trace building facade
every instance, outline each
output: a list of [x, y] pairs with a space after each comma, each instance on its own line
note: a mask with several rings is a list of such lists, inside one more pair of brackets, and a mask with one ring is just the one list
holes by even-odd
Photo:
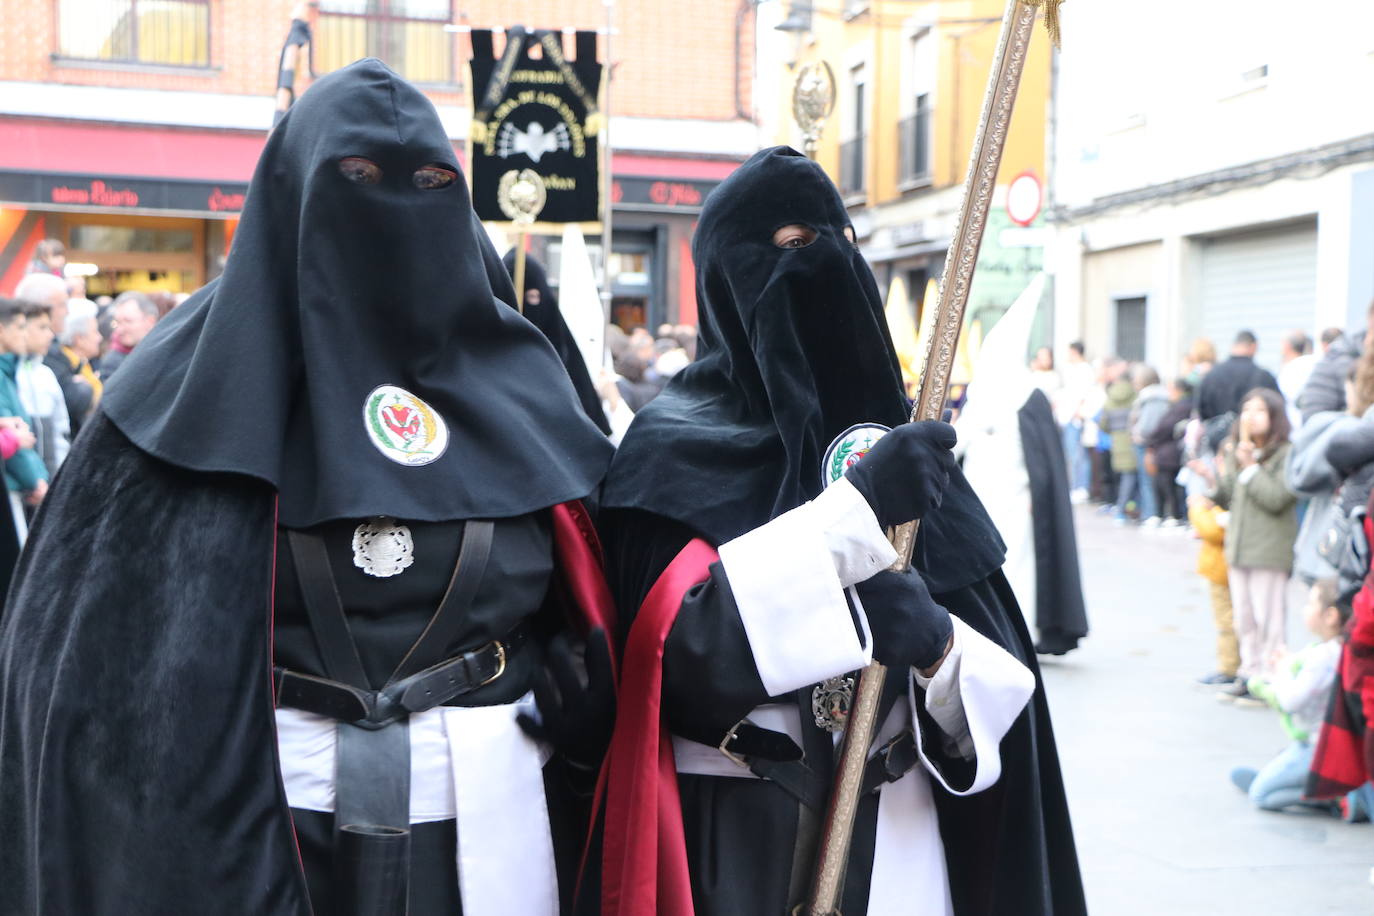
[[1113, 354], [1149, 362], [1171, 377], [1193, 338], [1207, 337], [1223, 355], [1238, 330], [1249, 329], [1261, 339], [1260, 362], [1277, 370], [1280, 336], [1288, 329], [1362, 328], [1374, 293], [1374, 113], [1367, 100], [1374, 91], [1374, 8], [1368, 4], [1318, 0], [1294, 15], [1276, 1], [1226, 0], [1205, 4], [1166, 0], [1145, 16], [1125, 17], [1105, 4], [1077, 6], [1068, 15], [1056, 89], [1051, 267], [1056, 288], [1056, 337], [1061, 345], [1080, 337], [1094, 356]]
[[[773, 101], [760, 107], [760, 122], [777, 140], [801, 148], [803, 136], [790, 115], [793, 82], [801, 67], [813, 62], [827, 62], [835, 75], [837, 105], [821, 136], [816, 158], [835, 180], [849, 209], [861, 247], [885, 293], [900, 278], [918, 324], [928, 280], [939, 281], [961, 200], [962, 189], [1005, 8], [1003, 0], [938, 0], [914, 4], [905, 0], [794, 0], [760, 6], [760, 92]], [[1046, 120], [1051, 56], [1047, 39], [1038, 27], [1025, 66], [965, 321], [990, 328], [1043, 265], [1044, 220], [1035, 201], [1018, 209], [1015, 223], [1007, 209], [1007, 189], [1020, 177], [1019, 188], [1043, 191], [1045, 182]]]
[[[8, 293], [26, 269], [37, 241], [51, 236], [65, 241], [70, 262], [94, 266], [87, 286], [92, 295], [136, 288], [192, 291], [219, 272], [272, 118], [279, 56], [289, 25], [292, 0], [9, 0], [0, 40], [0, 293]], [[759, 144], [751, 114], [755, 65], [752, 8], [724, 0], [685, 4], [655, 0], [612, 7], [609, 40], [614, 73], [609, 101], [613, 214], [612, 288], [617, 315], [628, 324], [695, 320], [689, 236], [705, 195]], [[606, 60], [607, 6], [600, 0], [533, 0], [517, 5], [485, 0], [459, 5], [451, 0], [323, 0], [311, 11], [314, 41], [296, 89], [307, 92], [310, 79], [364, 56], [377, 56], [423, 89], [437, 107], [462, 160], [471, 121], [470, 30], [522, 24], [532, 28], [601, 30], [599, 59]], [[556, 260], [557, 242], [537, 247]]]

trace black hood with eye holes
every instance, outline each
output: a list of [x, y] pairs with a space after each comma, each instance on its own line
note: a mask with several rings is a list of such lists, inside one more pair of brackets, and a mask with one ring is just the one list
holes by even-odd
[[[497, 298], [511, 299], [509, 282], [474, 213], [462, 178], [440, 190], [420, 190], [411, 179], [417, 169], [433, 163], [457, 171], [455, 153], [430, 101], [378, 61], [366, 59], [318, 80], [275, 128], [259, 161], [225, 271], [157, 326], [126, 361], [103, 402], [106, 414], [138, 447], [169, 463], [194, 470], [250, 474], [278, 487], [281, 524], [298, 528], [331, 519], [384, 515], [431, 521], [478, 517], [511, 517], [590, 494], [607, 468], [613, 449], [584, 415], [556, 352], [537, 330]], [[382, 169], [380, 182], [359, 185], [343, 177], [337, 163], [344, 157], [366, 157]]]
[[[833, 438], [853, 424], [872, 421], [892, 427], [905, 421], [909, 409], [873, 272], [844, 233], [851, 221], [834, 186], [818, 165], [788, 147], [774, 147], [755, 154], [713, 191], [704, 208], [693, 240], [700, 322], [697, 356], [635, 419], [614, 460], [603, 496], [604, 507], [642, 509], [684, 524], [719, 545], [818, 495], [822, 457]], [[961, 474], [956, 474], [941, 509], [927, 516], [918, 545], [917, 566], [940, 579], [931, 586], [956, 587], [981, 578], [1001, 565], [1004, 549], [988, 517]], [[772, 244], [777, 228], [802, 223], [818, 234], [803, 248], [783, 249]]]

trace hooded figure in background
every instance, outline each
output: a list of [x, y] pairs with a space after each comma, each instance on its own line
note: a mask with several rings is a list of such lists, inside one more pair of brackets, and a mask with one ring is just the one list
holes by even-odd
[[[379, 62], [366, 59], [319, 80], [273, 131], [259, 162], [225, 273], [177, 309], [140, 344], [74, 449], [36, 522], [0, 624], [0, 833], [9, 845], [0, 860], [0, 914], [486, 914], [556, 914], [572, 886], [556, 869], [555, 848], [574, 864], [582, 844], [572, 800], [551, 789], [572, 750], [551, 707], [533, 740], [516, 720], [538, 720], [530, 692], [544, 683], [546, 650], [566, 661], [566, 631], [612, 625], [594, 532], [578, 500], [596, 489], [612, 454], [605, 437], [586, 419], [553, 347], [495, 294], [511, 295], [496, 255], [476, 222], [450, 143], [430, 101]], [[589, 640], [593, 680], [610, 677], [605, 639]]]
[[[524, 317], [533, 324], [548, 338], [564, 365], [585, 413], [604, 434], [610, 435], [611, 427], [584, 359], [560, 310], [558, 298], [550, 286], [545, 268], [538, 260], [527, 256], [525, 266]], [[513, 278], [515, 269], [515, 250], [510, 250], [503, 258], [504, 267]]]
[[1071, 651], [1088, 631], [1074, 524], [1061, 437], [1050, 403], [1027, 366], [1028, 341], [1044, 288], [1044, 276], [1038, 276], [996, 323], [980, 350], [966, 402], [956, 425], [964, 474], [988, 510], [1008, 549], [1003, 570], [1033, 631], [1037, 632], [1036, 651], [1059, 655]]
[[[636, 417], [613, 463], [602, 501], [612, 587], [628, 629], [615, 734], [607, 760], [605, 805], [598, 826], [604, 867], [583, 879], [579, 913], [748, 915], [791, 912], [809, 887], [833, 766], [834, 730], [848, 703], [846, 675], [875, 657], [889, 666], [874, 750], [867, 769], [841, 908], [845, 914], [1077, 914], [1085, 907], [1054, 740], [1030, 637], [1002, 574], [1003, 543], [949, 453], [954, 431], [944, 423], [903, 424], [908, 409], [879, 294], [837, 191], [818, 165], [782, 146], [757, 153], [711, 194], [692, 242], [702, 323], [697, 357]], [[917, 517], [922, 519], [912, 571], [885, 571], [895, 558], [882, 527]]]

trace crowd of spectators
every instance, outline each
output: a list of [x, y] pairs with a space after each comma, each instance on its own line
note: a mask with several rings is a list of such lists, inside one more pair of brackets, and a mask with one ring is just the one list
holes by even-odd
[[[1209, 588], [1216, 631], [1215, 668], [1197, 679], [1228, 703], [1275, 708], [1289, 744], [1263, 766], [1236, 767], [1230, 779], [1262, 809], [1319, 808], [1350, 820], [1369, 820], [1373, 797], [1374, 733], [1366, 719], [1374, 713], [1374, 600], [1369, 543], [1374, 523], [1374, 310], [1371, 306], [1367, 327], [1354, 332], [1328, 328], [1315, 343], [1303, 330], [1284, 334], [1277, 374], [1255, 362], [1259, 341], [1248, 329], [1238, 332], [1221, 362], [1211, 341], [1198, 339], [1166, 383], [1154, 367], [1109, 356], [1090, 363], [1080, 342], [1070, 345], [1058, 373], [1045, 350], [1031, 364], [1040, 385], [1050, 395], [1063, 431], [1068, 475], [1074, 502], [1094, 502], [1120, 526], [1192, 535], [1198, 543], [1198, 571]], [[1294, 577], [1308, 589], [1303, 619], [1312, 643], [1304, 647], [1288, 646], [1288, 586]]]
[[[159, 292], [123, 291], [118, 296], [87, 299], [84, 278], [65, 276], [65, 252], [59, 240], [40, 241], [28, 272], [6, 298], [0, 298], [0, 450], [16, 543], [22, 546], [33, 513], [46, 495], [49, 482], [58, 471], [82, 425], [92, 416], [121, 361], [138, 345], [163, 315], [177, 304], [178, 297]], [[10, 568], [6, 565], [2, 578], [7, 584]]]

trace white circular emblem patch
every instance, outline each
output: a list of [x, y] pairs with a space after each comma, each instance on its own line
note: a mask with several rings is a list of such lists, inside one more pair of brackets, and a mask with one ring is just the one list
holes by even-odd
[[373, 444], [386, 457], [400, 464], [411, 466], [424, 466], [436, 460], [445, 452], [449, 437], [446, 423], [427, 403], [404, 389], [389, 385], [382, 385], [373, 390], [367, 397], [364, 407], [364, 425]]
[[847, 469], [857, 463], [890, 429], [882, 424], [857, 424], [837, 436], [826, 450], [821, 468], [822, 487], [827, 487], [836, 482], [842, 477]]

